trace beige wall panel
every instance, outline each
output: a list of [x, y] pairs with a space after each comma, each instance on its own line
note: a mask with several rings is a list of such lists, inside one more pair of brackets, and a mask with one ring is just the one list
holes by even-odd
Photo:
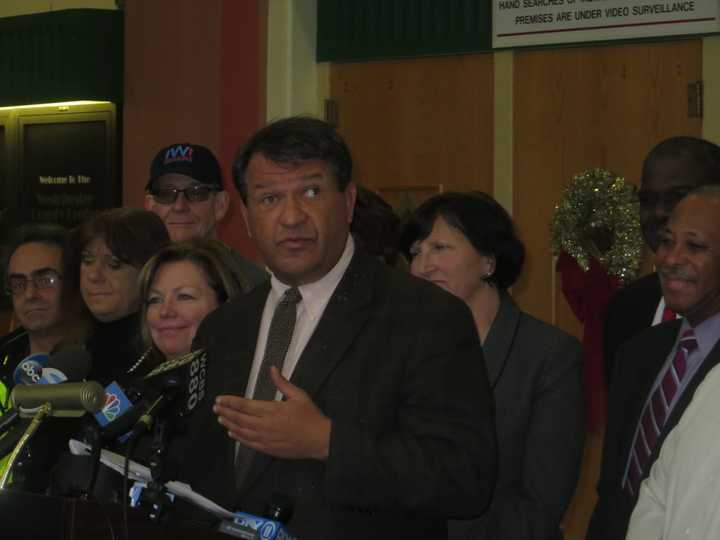
[[347, 138], [353, 153], [356, 180], [370, 188], [409, 186], [444, 185], [445, 190], [474, 189], [493, 192], [493, 56], [486, 54], [360, 63], [333, 64], [330, 69], [330, 96], [338, 102], [340, 132]]
[[576, 173], [592, 167], [607, 167], [637, 184], [643, 158], [652, 146], [666, 137], [683, 134], [701, 136], [701, 120], [687, 117], [687, 84], [701, 78], [702, 50], [701, 40], [515, 52], [514, 119], [514, 216], [528, 249], [527, 263], [521, 280], [514, 288], [514, 295], [528, 312], [577, 334], [580, 327], [555, 283], [548, 225], [563, 189]]

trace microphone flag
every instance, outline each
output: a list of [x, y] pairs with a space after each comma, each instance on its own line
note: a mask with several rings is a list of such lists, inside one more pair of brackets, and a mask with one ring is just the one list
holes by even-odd
[[127, 396], [116, 381], [112, 381], [105, 389], [106, 398], [102, 409], [94, 414], [96, 420], [103, 428], [127, 412], [133, 405]]

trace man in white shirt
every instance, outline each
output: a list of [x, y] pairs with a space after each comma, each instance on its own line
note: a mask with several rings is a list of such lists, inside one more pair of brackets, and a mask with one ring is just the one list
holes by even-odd
[[633, 540], [692, 538], [700, 539], [717, 538], [720, 534], [720, 521], [717, 510], [720, 499], [720, 483], [716, 480], [720, 469], [720, 448], [717, 443], [720, 424], [718, 389], [720, 374], [716, 365], [720, 352], [716, 345], [720, 335], [720, 186], [707, 186], [692, 193], [678, 204], [661, 239], [658, 252], [660, 262], [665, 261], [665, 277], [660, 266], [660, 275], [667, 303], [688, 318], [682, 325], [692, 325], [698, 338], [698, 347], [706, 358], [704, 363], [716, 366], [706, 375], [679, 421], [666, 438], [648, 477], [641, 485], [639, 497], [631, 518], [627, 538]]
[[[463, 303], [438, 288], [392, 269], [357, 249], [349, 231], [356, 194], [349, 151], [339, 134], [326, 122], [298, 116], [278, 121], [257, 132], [239, 153], [234, 166], [234, 181], [245, 203], [244, 213], [249, 231], [272, 274], [271, 283], [260, 287], [241, 300], [223, 306], [204, 321], [194, 345], [208, 349], [208, 396], [216, 399], [212, 408], [197, 413], [192, 463], [182, 464], [181, 477], [202, 493], [232, 508], [259, 514], [276, 494], [289, 501], [294, 513], [288, 527], [299, 538], [327, 539], [408, 538], [445, 538], [447, 518], [476, 516], [486, 507], [493, 487], [496, 466], [492, 400], [479, 342], [471, 314]], [[269, 360], [279, 354], [280, 362]]]

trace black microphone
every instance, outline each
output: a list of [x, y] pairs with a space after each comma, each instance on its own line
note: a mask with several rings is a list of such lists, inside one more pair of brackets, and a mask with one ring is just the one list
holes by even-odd
[[101, 385], [93, 380], [79, 383], [68, 383], [52, 385], [18, 385], [12, 390], [11, 399], [14, 406], [18, 411], [21, 417], [32, 417], [40, 407], [46, 404], [51, 406], [49, 416], [58, 417], [79, 417], [88, 412], [97, 412], [102, 408], [105, 402], [105, 392]]
[[175, 393], [176, 411], [178, 415], [182, 417], [191, 414], [204, 399], [206, 395], [207, 365], [207, 356], [204, 349], [200, 349], [177, 358], [162, 363], [143, 378], [147, 384], [156, 388], [164, 393], [169, 390]]
[[78, 382], [84, 380], [90, 372], [92, 364], [92, 358], [89, 352], [85, 348], [77, 346], [64, 348], [51, 355], [46, 365], [43, 367], [39, 384], [55, 384], [59, 382]]

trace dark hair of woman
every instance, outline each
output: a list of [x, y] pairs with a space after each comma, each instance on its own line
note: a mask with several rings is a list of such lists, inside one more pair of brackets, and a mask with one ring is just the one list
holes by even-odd
[[103, 240], [110, 251], [122, 262], [141, 269], [146, 261], [160, 249], [170, 242], [166, 227], [160, 218], [154, 213], [144, 210], [132, 208], [117, 208], [100, 212], [81, 224], [70, 233], [64, 254], [65, 281], [71, 283], [74, 290], [78, 290], [82, 252], [89, 243], [98, 238]]
[[448, 224], [462, 233], [479, 253], [495, 258], [495, 271], [486, 280], [502, 290], [509, 288], [517, 279], [522, 269], [526, 250], [517, 236], [512, 220], [506, 210], [490, 196], [482, 192], [477, 191], [469, 193], [448, 192], [435, 196], [421, 204], [407, 220], [403, 227], [399, 243], [401, 251], [411, 260], [410, 249], [415, 241], [421, 241], [429, 236], [438, 217], [442, 217]]
[[63, 254], [64, 284], [63, 292], [65, 304], [78, 313], [84, 327], [84, 333], [87, 337], [94, 332], [93, 328], [97, 328], [97, 321], [85, 304], [80, 294], [80, 272], [83, 252], [94, 239], [101, 239], [117, 259], [139, 270], [152, 255], [170, 242], [166, 227], [160, 218], [155, 214], [145, 210], [130, 208], [117, 208], [100, 212], [82, 223], [69, 233]]

